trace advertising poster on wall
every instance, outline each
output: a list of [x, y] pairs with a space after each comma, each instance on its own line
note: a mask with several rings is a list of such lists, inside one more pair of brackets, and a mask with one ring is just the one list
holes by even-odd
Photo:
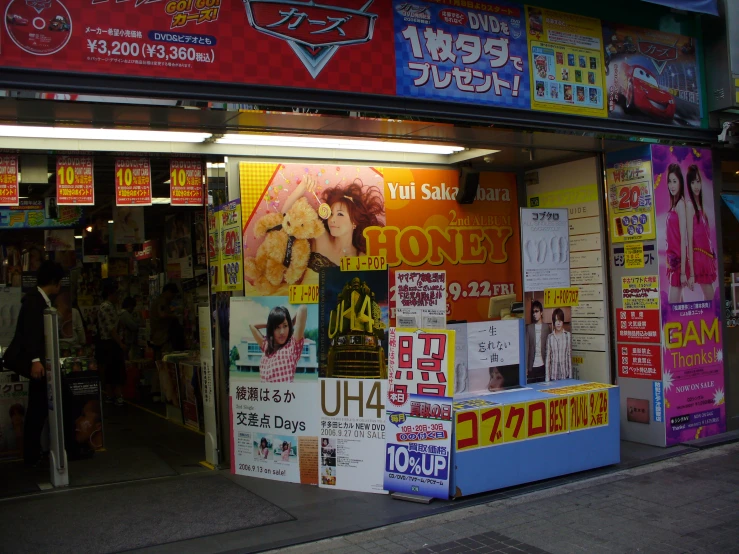
[[97, 371], [87, 370], [83, 363], [75, 363], [68, 359], [65, 363], [71, 369], [62, 379], [64, 410], [63, 414], [64, 420], [65, 448], [70, 459], [83, 457], [105, 446], [100, 376]]
[[660, 31], [628, 26], [616, 23], [604, 22], [602, 33], [604, 46], [608, 101], [608, 117], [612, 118], [640, 122], [647, 122], [699, 127], [701, 123], [702, 101], [697, 49], [698, 41], [693, 38]]
[[362, 492], [383, 493], [384, 457], [386, 436], [385, 401], [387, 394], [387, 380], [370, 379], [321, 379], [320, 458], [319, 487]]
[[170, 204], [174, 206], [178, 205], [183, 206], [190, 205], [201, 206], [204, 204], [203, 191], [203, 165], [200, 159], [185, 159], [175, 158], [170, 160]]
[[56, 197], [58, 205], [95, 205], [94, 186], [93, 158], [88, 156], [73, 157], [69, 156], [58, 156], [56, 164]]
[[608, 164], [607, 175], [610, 228], [611, 239], [613, 243], [634, 241], [653, 240], [656, 236], [653, 192], [652, 187], [652, 170], [650, 158], [646, 155], [644, 159], [638, 159]]
[[18, 156], [0, 156], [0, 206], [18, 206], [19, 202], [19, 186], [18, 163]]
[[24, 425], [28, 400], [28, 383], [0, 383], [0, 459], [14, 459], [23, 457], [23, 447]]
[[600, 20], [531, 6], [527, 6], [526, 10], [530, 57], [531, 87], [531, 108], [535, 110], [600, 117], [608, 116], [605, 101], [605, 80], [602, 47], [602, 33]]
[[547, 288], [570, 286], [569, 230], [568, 221], [568, 213], [566, 209], [535, 209], [521, 208], [521, 217], [523, 257], [524, 291], [542, 291]]
[[339, 268], [326, 268], [320, 272], [320, 306], [319, 327], [321, 331], [320, 342], [320, 371], [322, 377], [387, 379], [388, 326], [388, 292], [386, 271], [343, 271]]
[[[520, 320], [489, 321], [470, 323], [466, 324], [467, 350], [468, 393], [474, 394], [503, 391], [520, 385]], [[454, 398], [459, 398], [460, 394], [456, 394]]]
[[151, 184], [151, 168], [149, 158], [117, 158], [115, 164], [116, 206], [139, 205], [151, 205], [152, 201]]
[[164, 249], [166, 260], [168, 274], [173, 271], [178, 274], [169, 277], [177, 279], [191, 279], [194, 275], [192, 249], [191, 220], [191, 214], [187, 213], [177, 213], [179, 214], [166, 216], [166, 231]]
[[51, 217], [46, 209], [43, 201], [37, 200], [21, 199], [17, 207], [0, 207], [0, 229], [22, 229], [69, 228], [77, 226], [81, 221], [83, 208], [75, 206], [59, 206], [55, 217]]
[[716, 222], [713, 197], [713, 171], [711, 151], [684, 147], [652, 146], [652, 150], [659, 243], [660, 283], [664, 370], [663, 375], [667, 445], [723, 432], [726, 426], [724, 398], [723, 353], [720, 316], [721, 311], [716, 250]]
[[444, 271], [394, 271], [393, 276], [395, 292], [394, 296], [395, 302], [390, 304], [391, 310], [395, 309], [395, 318], [399, 326], [410, 328], [425, 328], [442, 329], [446, 327], [446, 275]]
[[622, 298], [622, 305], [625, 310], [659, 310], [658, 275], [635, 275], [621, 278]]
[[529, 109], [529, 79], [527, 46], [522, 5], [505, 2], [474, 2], [463, 9], [433, 2], [421, 2], [411, 3], [393, 0], [395, 32], [397, 96], [497, 105], [525, 109]]
[[454, 384], [454, 362], [455, 332], [448, 330], [413, 330], [391, 328], [390, 333], [390, 373], [388, 383], [384, 489], [392, 491], [444, 499], [449, 498], [449, 477], [450, 471]]
[[117, 206], [113, 208], [113, 238], [114, 244], [119, 245], [133, 244], [134, 245], [143, 244], [145, 240], [145, 232], [144, 211], [142, 207], [121, 207]]
[[234, 200], [217, 208], [215, 213], [220, 220], [220, 230], [219, 235], [221, 243], [219, 248], [220, 258], [218, 267], [222, 273], [218, 281], [221, 285], [219, 291], [241, 291], [243, 282], [243, 270], [242, 266], [243, 260], [241, 229], [241, 209], [240, 200]]

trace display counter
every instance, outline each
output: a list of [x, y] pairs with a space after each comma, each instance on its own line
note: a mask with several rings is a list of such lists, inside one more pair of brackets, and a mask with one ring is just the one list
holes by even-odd
[[532, 384], [517, 390], [481, 395], [454, 401], [454, 435], [450, 484], [450, 496], [455, 498], [504, 488], [619, 463], [620, 459], [619, 404], [619, 387], [573, 380], [564, 380], [553, 383]]

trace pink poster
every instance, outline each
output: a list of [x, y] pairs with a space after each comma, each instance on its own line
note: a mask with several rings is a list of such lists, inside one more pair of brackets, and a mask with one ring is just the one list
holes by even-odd
[[711, 150], [652, 145], [660, 269], [660, 287], [663, 345], [663, 381], [667, 445], [725, 432], [724, 376], [720, 313], [720, 297], [716, 247], [716, 233]]

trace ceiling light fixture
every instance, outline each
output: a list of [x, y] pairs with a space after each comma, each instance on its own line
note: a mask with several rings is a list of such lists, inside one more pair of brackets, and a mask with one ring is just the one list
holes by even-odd
[[381, 141], [318, 137], [271, 135], [259, 135], [227, 134], [214, 141], [219, 144], [305, 148], [316, 148], [350, 150], [362, 150], [388, 152], [447, 155], [464, 150], [461, 146], [389, 141]]
[[171, 203], [171, 199], [168, 197], [154, 197], [150, 200], [152, 200], [152, 205], [167, 205]]
[[100, 140], [123, 141], [173, 142], [200, 143], [211, 137], [210, 133], [168, 131], [159, 131], [124, 129], [83, 128], [61, 127], [23, 126], [0, 125], [0, 137], [52, 139]]

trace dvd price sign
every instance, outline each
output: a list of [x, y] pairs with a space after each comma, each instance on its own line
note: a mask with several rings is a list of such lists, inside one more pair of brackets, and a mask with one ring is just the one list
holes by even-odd
[[82, 157], [60, 156], [57, 158], [56, 173], [57, 205], [94, 205], [93, 157]]
[[5, 206], [19, 206], [18, 156], [0, 156], [0, 205]]
[[139, 205], [151, 205], [152, 201], [151, 184], [151, 170], [148, 158], [120, 158], [116, 160], [115, 173], [116, 197], [116, 206]]
[[449, 485], [451, 442], [453, 416], [454, 350], [455, 331], [445, 330], [416, 330], [391, 328], [389, 343], [389, 383], [388, 390], [384, 489], [391, 491], [445, 499], [449, 497]]
[[170, 193], [171, 205], [194, 205], [203, 206], [203, 201], [202, 164], [200, 160], [194, 159], [173, 159], [170, 163]]

